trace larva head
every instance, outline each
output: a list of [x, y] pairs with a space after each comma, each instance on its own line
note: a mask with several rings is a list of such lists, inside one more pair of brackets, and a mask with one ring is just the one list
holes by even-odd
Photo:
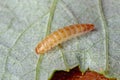
[[40, 42], [40, 45], [39, 43], [35, 49], [36, 53], [39, 54], [44, 54], [46, 52], [42, 44]]
[[88, 32], [89, 31], [94, 30], [94, 25], [92, 24], [86, 24]]

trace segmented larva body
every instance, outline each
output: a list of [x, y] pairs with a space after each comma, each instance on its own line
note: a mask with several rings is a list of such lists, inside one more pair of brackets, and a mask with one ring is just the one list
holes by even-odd
[[69, 39], [74, 37], [88, 32], [94, 29], [94, 25], [92, 24], [75, 24], [73, 25], [67, 26], [63, 28], [59, 29], [56, 31], [55, 31], [49, 35], [39, 43], [38, 44], [36, 48], [35, 49], [37, 54], [42, 54], [46, 52], [57, 45]]

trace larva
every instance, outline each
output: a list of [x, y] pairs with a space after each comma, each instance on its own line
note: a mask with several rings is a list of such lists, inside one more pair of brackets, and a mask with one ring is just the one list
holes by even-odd
[[61, 43], [69, 39], [74, 37], [88, 32], [94, 29], [94, 25], [92, 24], [72, 24], [74, 25], [67, 26], [63, 28], [59, 29], [56, 31], [55, 31], [49, 35], [39, 43], [38, 44], [35, 49], [36, 53], [39, 54], [44, 54], [45, 53], [52, 48]]

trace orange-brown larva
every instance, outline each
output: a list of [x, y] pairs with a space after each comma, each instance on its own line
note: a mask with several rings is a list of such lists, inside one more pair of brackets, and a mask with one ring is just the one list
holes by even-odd
[[94, 25], [92, 24], [72, 24], [74, 25], [67, 26], [57, 30], [58, 31], [55, 31], [49, 35], [39, 43], [38, 44], [36, 48], [35, 49], [36, 53], [39, 54], [43, 54], [52, 48], [61, 43], [69, 39], [74, 37], [88, 32], [94, 29]]

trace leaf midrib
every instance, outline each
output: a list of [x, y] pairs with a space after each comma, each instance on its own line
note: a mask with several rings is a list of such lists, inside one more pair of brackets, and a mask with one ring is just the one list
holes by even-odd
[[[50, 9], [50, 13], [47, 26], [46, 32], [45, 36], [46, 34], [46, 36], [50, 34], [52, 22], [53, 20], [54, 14], [58, 0], [54, 0]], [[40, 76], [39, 78], [40, 70], [40, 66], [42, 62], [44, 55], [43, 53], [42, 55], [40, 55], [37, 63], [36, 70], [35, 80], [39, 80]]]

